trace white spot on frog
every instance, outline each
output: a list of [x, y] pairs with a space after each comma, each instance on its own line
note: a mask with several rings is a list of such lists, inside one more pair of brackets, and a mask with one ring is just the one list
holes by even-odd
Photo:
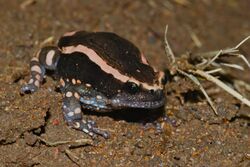
[[31, 71], [36, 72], [40, 74], [41, 74], [41, 68], [37, 65], [35, 65], [31, 67]]
[[53, 50], [51, 50], [47, 53], [46, 58], [46, 64], [49, 66], [51, 66], [53, 62], [53, 58], [55, 54], [55, 51]]
[[73, 113], [72, 111], [66, 114], [70, 117], [74, 116], [74, 112]]
[[71, 97], [73, 95], [72, 92], [67, 92], [66, 95], [66, 97]]

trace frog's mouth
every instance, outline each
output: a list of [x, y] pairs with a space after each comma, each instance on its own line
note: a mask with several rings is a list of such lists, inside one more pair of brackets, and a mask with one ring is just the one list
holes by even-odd
[[111, 99], [111, 105], [116, 108], [140, 108], [151, 109], [158, 108], [163, 106], [165, 102], [165, 98], [164, 94], [162, 90], [158, 90], [160, 91], [157, 91], [152, 94], [139, 94], [131, 95], [131, 94], [126, 96], [126, 93], [116, 95], [116, 96]]

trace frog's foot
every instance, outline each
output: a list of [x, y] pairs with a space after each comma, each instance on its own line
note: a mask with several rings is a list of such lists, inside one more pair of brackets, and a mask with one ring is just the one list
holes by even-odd
[[105, 131], [98, 129], [98, 128], [93, 121], [85, 121], [83, 118], [81, 121], [77, 120], [73, 122], [68, 123], [69, 125], [70, 126], [75, 129], [80, 130], [84, 132], [94, 138], [96, 137], [96, 134], [101, 136], [107, 139], [108, 137], [109, 139], [109, 133]]
[[65, 96], [63, 100], [63, 111], [64, 117], [69, 126], [75, 129], [82, 131], [86, 133], [92, 137], [95, 137], [96, 135], [100, 135], [104, 137], [105, 138], [109, 138], [109, 133], [105, 131], [98, 129], [94, 121], [90, 121], [90, 120], [87, 121], [82, 118], [82, 114], [80, 102], [73, 94], [71, 91], [69, 91], [65, 93]]
[[56, 69], [56, 65], [60, 55], [60, 51], [55, 47], [48, 47], [50, 46], [42, 48], [37, 54], [35, 58], [34, 56], [31, 60], [30, 65], [30, 78], [29, 83], [23, 86], [20, 91], [24, 94], [25, 93], [31, 93], [35, 92], [39, 89], [40, 85], [43, 81], [45, 76], [46, 70], [52, 70], [52, 71]]
[[31, 76], [29, 81], [28, 84], [27, 84], [23, 86], [22, 87], [20, 91], [22, 92], [20, 93], [32, 93], [36, 91], [37, 91], [40, 86], [40, 85], [43, 80], [44, 75], [45, 73], [45, 69], [40, 63], [38, 59], [39, 58], [33, 57], [30, 63]]
[[38, 85], [37, 87], [34, 83], [30, 83], [28, 84], [27, 84], [21, 87], [20, 93], [21, 92], [23, 94], [28, 93], [32, 93], [37, 91], [38, 89]]

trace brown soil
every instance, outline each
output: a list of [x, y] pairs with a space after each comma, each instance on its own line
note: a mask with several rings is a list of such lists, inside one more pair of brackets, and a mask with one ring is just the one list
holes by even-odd
[[[47, 38], [53, 36], [54, 40], [46, 44], [56, 44], [56, 40], [65, 32], [73, 30], [102, 31], [112, 31], [134, 42], [145, 54], [151, 64], [162, 70], [166, 69], [168, 63], [164, 52], [163, 41], [165, 25], [169, 24], [168, 39], [176, 55], [181, 55], [187, 52], [197, 52], [215, 50], [235, 45], [250, 33], [250, 4], [248, 0], [229, 0], [225, 1], [215, 0], [172, 0], [168, 1], [162, 0], [135, 1], [129, 0], [116, 1], [112, 0], [77, 0], [73, 1], [59, 0], [40, 0], [10, 1], [0, 0], [0, 18], [1, 22], [0, 59], [0, 166], [103, 166], [205, 166], [250, 166], [249, 119], [250, 109], [212, 84], [206, 85], [211, 89], [216, 89], [216, 94], [210, 94], [220, 114], [216, 117], [203, 97], [190, 81], [182, 77], [177, 80], [173, 80], [166, 85], [166, 107], [153, 111], [118, 111], [107, 114], [87, 113], [88, 117], [96, 121], [99, 126], [111, 132], [111, 138], [106, 140], [100, 137], [86, 144], [76, 145], [64, 144], [56, 146], [50, 146], [39, 138], [52, 142], [83, 139], [91, 139], [87, 135], [67, 127], [62, 117], [61, 108], [62, 95], [54, 90], [58, 83], [48, 76], [46, 82], [36, 94], [21, 96], [19, 92], [21, 85], [28, 81], [29, 71], [29, 60]], [[166, 113], [170, 120], [166, 122], [161, 122], [163, 133], [158, 133], [153, 125], [142, 124], [154, 120], [160, 121], [160, 112]], [[190, 35], [190, 31], [194, 32], [203, 44], [199, 49], [195, 44]], [[246, 56], [250, 54], [250, 42], [246, 42], [241, 50]], [[250, 82], [249, 71], [240, 72], [240, 79]], [[239, 76], [239, 72], [235, 71], [236, 76]], [[249, 93], [244, 92], [250, 99]]]

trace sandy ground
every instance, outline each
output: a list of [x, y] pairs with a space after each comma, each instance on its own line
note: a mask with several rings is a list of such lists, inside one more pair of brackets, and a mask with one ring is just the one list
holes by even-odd
[[[173, 80], [166, 85], [166, 106], [155, 111], [139, 110], [116, 111], [106, 114], [86, 112], [87, 117], [96, 121], [100, 127], [111, 132], [111, 138], [106, 140], [101, 137], [93, 140], [83, 133], [71, 129], [67, 127], [62, 117], [61, 108], [62, 95], [54, 90], [58, 83], [48, 76], [46, 82], [36, 94], [21, 96], [19, 92], [21, 85], [28, 81], [29, 73], [29, 60], [40, 47], [46, 45], [55, 45], [59, 37], [65, 32], [73, 30], [100, 31], [112, 31], [132, 41], [143, 51], [149, 62], [159, 69], [165, 70], [169, 64], [165, 56], [163, 43], [165, 24], [169, 25], [168, 38], [174, 53], [178, 56], [188, 52], [192, 53], [219, 49], [235, 45], [250, 33], [250, 4], [248, 0], [229, 0], [225, 1], [215, 0], [151, 0], [139, 1], [125, 0], [121, 1], [109, 0], [73, 0], [40, 0], [12, 1], [0, 0], [1, 39], [0, 44], [0, 166], [48, 166], [156, 166], [169, 166], [173, 167], [192, 166], [206, 167], [227, 166], [250, 166], [249, 113], [250, 109], [218, 88], [216, 93], [211, 96], [216, 105], [219, 115], [215, 115], [203, 97], [190, 81], [180, 76], [178, 80]], [[145, 124], [154, 120], [160, 121], [162, 112], [168, 114], [170, 121], [161, 123], [163, 129], [163, 133], [158, 133], [152, 124]], [[241, 79], [249, 82], [249, 70], [242, 72], [232, 72]], [[241, 46], [241, 51], [249, 58], [250, 50], [250, 41]], [[192, 38], [192, 33], [196, 34], [201, 44], [199, 48]], [[212, 84], [208, 84], [211, 90], [217, 88]], [[71, 143], [59, 144], [60, 141], [71, 141]], [[75, 140], [83, 140], [79, 143], [74, 143]], [[246, 96], [250, 98], [249, 93], [245, 92]]]

